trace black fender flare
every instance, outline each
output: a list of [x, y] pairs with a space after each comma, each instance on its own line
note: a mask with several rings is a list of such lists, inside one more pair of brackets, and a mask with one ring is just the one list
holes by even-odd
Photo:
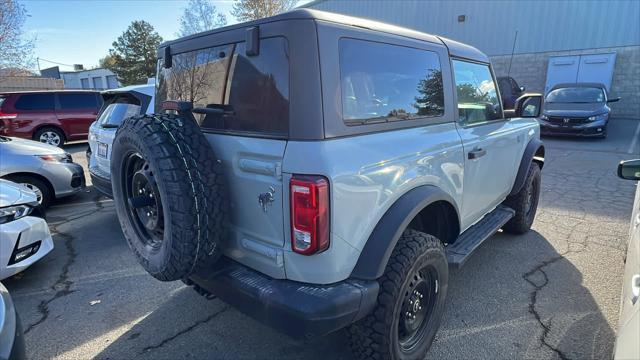
[[368, 239], [351, 274], [352, 278], [367, 280], [374, 280], [382, 276], [392, 252], [402, 234], [417, 214], [428, 206], [438, 201], [445, 201], [453, 206], [459, 219], [459, 212], [455, 202], [451, 196], [436, 186], [430, 185], [423, 185], [415, 188], [402, 195], [385, 213], [379, 221]]
[[544, 153], [544, 146], [541, 140], [534, 138], [529, 141], [526, 147], [521, 160], [518, 170], [516, 178], [509, 196], [513, 196], [519, 192], [524, 184], [526, 178], [532, 161], [535, 159], [541, 164], [541, 168], [544, 161], [544, 155], [542, 157], [537, 157], [536, 154], [541, 148], [543, 155]]

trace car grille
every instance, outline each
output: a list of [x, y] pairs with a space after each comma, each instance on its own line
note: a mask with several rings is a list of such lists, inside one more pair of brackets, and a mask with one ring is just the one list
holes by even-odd
[[[548, 122], [555, 124], [563, 125], [578, 124], [582, 124], [587, 122], [588, 118], [584, 117], [548, 117]], [[566, 122], [565, 119], [569, 119]]]

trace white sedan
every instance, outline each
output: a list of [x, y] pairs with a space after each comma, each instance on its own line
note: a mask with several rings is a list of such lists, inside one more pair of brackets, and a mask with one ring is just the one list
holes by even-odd
[[44, 211], [38, 203], [36, 193], [23, 186], [0, 178], [0, 280], [10, 277], [22, 271], [43, 257], [53, 249], [53, 242], [48, 225], [44, 218]]

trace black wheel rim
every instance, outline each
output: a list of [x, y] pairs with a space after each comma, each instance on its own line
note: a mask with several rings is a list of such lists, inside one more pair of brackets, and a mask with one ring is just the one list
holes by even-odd
[[401, 350], [408, 353], [422, 342], [432, 319], [437, 302], [439, 282], [437, 271], [432, 266], [427, 266], [415, 273], [409, 282], [407, 289], [404, 293], [399, 323], [398, 324], [398, 339]]
[[146, 246], [153, 250], [159, 249], [162, 243], [164, 236], [164, 222], [161, 199], [153, 172], [150, 167], [148, 162], [138, 153], [132, 153], [125, 157], [123, 174], [121, 180], [124, 186], [125, 207], [129, 218], [138, 237], [142, 242]]

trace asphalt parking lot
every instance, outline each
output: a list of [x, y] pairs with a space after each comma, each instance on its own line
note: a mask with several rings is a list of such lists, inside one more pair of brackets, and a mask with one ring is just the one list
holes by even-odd
[[[462, 270], [452, 273], [448, 306], [438, 335], [428, 357], [461, 359], [482, 358], [611, 358], [617, 324], [622, 271], [635, 183], [616, 178], [617, 162], [640, 156], [640, 121], [615, 119], [610, 124], [609, 137], [605, 140], [545, 138], [547, 153], [539, 211], [532, 231], [522, 237], [498, 233], [482, 246]], [[345, 331], [308, 342], [296, 342], [250, 319], [219, 300], [206, 300], [180, 282], [162, 283], [147, 275], [138, 264], [124, 241], [111, 201], [100, 196], [89, 187], [86, 192], [53, 206], [48, 213], [48, 221], [54, 234], [55, 250], [27, 271], [4, 282], [12, 294], [25, 328], [29, 358], [35, 359], [56, 357], [77, 359], [164, 358], [350, 358]], [[87, 165], [84, 154], [86, 143], [66, 146], [77, 162]]]

